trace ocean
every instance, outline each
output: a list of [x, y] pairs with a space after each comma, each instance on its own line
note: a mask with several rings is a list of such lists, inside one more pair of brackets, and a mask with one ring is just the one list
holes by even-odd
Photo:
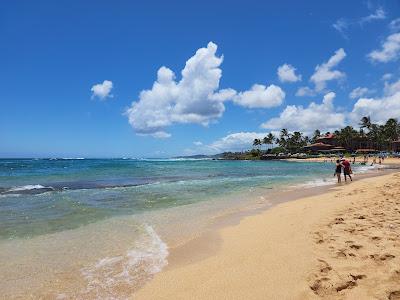
[[[277, 161], [232, 161], [176, 159], [0, 159], [0, 284], [0, 288], [6, 297], [39, 296], [62, 299], [125, 299], [168, 264], [168, 248], [183, 242], [209, 224], [217, 217], [250, 205], [272, 205], [273, 200], [264, 197], [270, 193], [297, 187], [306, 187], [334, 183], [332, 164], [324, 163]], [[363, 170], [355, 168], [355, 172]]]

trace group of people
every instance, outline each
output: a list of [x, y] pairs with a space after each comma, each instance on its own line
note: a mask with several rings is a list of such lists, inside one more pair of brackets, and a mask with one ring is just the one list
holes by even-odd
[[334, 176], [337, 176], [338, 182], [339, 183], [341, 183], [342, 179], [341, 180], [342, 169], [343, 171], [345, 182], [347, 182], [347, 175], [349, 178], [351, 182], [352, 180], [352, 175], [351, 177], [352, 172], [351, 165], [349, 161], [344, 158], [341, 159], [336, 161], [336, 168]]

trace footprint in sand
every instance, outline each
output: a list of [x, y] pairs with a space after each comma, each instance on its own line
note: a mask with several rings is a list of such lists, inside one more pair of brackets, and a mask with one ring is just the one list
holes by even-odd
[[395, 256], [391, 254], [385, 254], [381, 255], [377, 254], [376, 254], [369, 255], [370, 258], [376, 261], [384, 261], [389, 260], [395, 258]]
[[396, 291], [393, 291], [389, 293], [388, 298], [390, 300], [400, 300], [400, 290]]
[[336, 287], [336, 291], [339, 292], [346, 289], [350, 289], [356, 286], [357, 286], [357, 282], [355, 281], [348, 281], [346, 282], [341, 284]]
[[354, 245], [350, 245], [350, 248], [358, 250], [362, 248], [364, 246], [360, 245], [352, 244]]

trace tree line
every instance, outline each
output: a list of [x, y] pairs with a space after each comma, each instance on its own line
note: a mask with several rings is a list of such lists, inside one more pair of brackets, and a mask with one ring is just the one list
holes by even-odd
[[[400, 124], [398, 120], [393, 118], [388, 119], [385, 124], [381, 124], [373, 123], [368, 115], [360, 120], [358, 130], [351, 126], [347, 126], [333, 132], [336, 140], [336, 144], [344, 148], [349, 151], [354, 151], [360, 148], [374, 149], [380, 151], [390, 151], [392, 142], [400, 139]], [[294, 153], [301, 151], [303, 147], [311, 143], [315, 143], [318, 138], [328, 134], [330, 134], [330, 132], [323, 134], [317, 128], [311, 138], [298, 131], [291, 133], [286, 129], [282, 129], [278, 137], [271, 133], [262, 139], [254, 139], [253, 146], [259, 151], [261, 151], [262, 145], [266, 145], [266, 151], [269, 146], [272, 151], [275, 145], [279, 146], [279, 151]]]

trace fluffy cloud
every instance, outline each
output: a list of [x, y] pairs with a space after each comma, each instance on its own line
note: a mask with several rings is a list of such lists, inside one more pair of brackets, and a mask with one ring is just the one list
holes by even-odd
[[346, 74], [345, 73], [335, 69], [335, 68], [346, 56], [345, 51], [341, 48], [335, 52], [333, 56], [330, 57], [328, 61], [320, 65], [317, 65], [313, 74], [310, 78], [310, 81], [314, 84], [314, 88], [312, 88], [305, 86], [299, 88], [296, 93], [296, 96], [315, 96], [316, 94], [324, 92], [328, 82], [334, 80], [339, 80], [345, 78]]
[[261, 127], [268, 129], [273, 129], [278, 130], [282, 128], [286, 128], [290, 131], [301, 131], [309, 133], [316, 129], [325, 130], [333, 130], [344, 125], [345, 121], [345, 114], [336, 111], [333, 104], [333, 101], [335, 97], [335, 93], [331, 92], [324, 96], [321, 105], [313, 102], [307, 107], [292, 105], [286, 107], [277, 118], [273, 118], [262, 124]]
[[400, 92], [400, 79], [395, 82], [391, 83], [385, 82], [384, 89], [384, 93], [386, 96], [390, 96], [396, 94], [394, 93]]
[[303, 96], [315, 96], [316, 94], [316, 92], [312, 89], [306, 86], [302, 86], [304, 87], [300, 87], [297, 91], [295, 95], [298, 96], [302, 97]]
[[181, 72], [181, 79], [177, 82], [175, 72], [164, 66], [157, 71], [157, 78], [151, 89], [141, 91], [138, 99], [124, 112], [128, 116], [129, 122], [138, 135], [150, 135], [157, 138], [166, 138], [171, 136], [166, 132], [166, 128], [174, 124], [194, 123], [206, 126], [221, 117], [225, 110], [224, 102], [230, 100], [239, 105], [251, 108], [266, 108], [280, 105], [285, 97], [285, 93], [280, 87], [273, 85], [267, 86], [256, 84], [248, 91], [238, 93], [232, 88], [219, 90], [219, 84], [222, 73], [220, 66], [224, 58], [216, 56], [217, 45], [211, 42], [205, 48], [201, 48], [196, 51], [195, 55], [188, 59], [184, 68]]
[[273, 84], [267, 87], [267, 86], [259, 84], [254, 84], [250, 90], [243, 92], [238, 93], [233, 99], [234, 103], [238, 104], [245, 107], [252, 108], [266, 108], [275, 107], [281, 105], [285, 97], [285, 92], [279, 87]]
[[349, 95], [350, 98], [353, 99], [359, 98], [369, 93], [371, 91], [368, 88], [364, 87], [358, 87], [354, 89], [353, 89]]
[[226, 136], [214, 142], [207, 147], [209, 147], [217, 152], [230, 151], [239, 151], [248, 150], [252, 145], [255, 138], [261, 139], [267, 135], [267, 133], [245, 132], [239, 132], [237, 133], [233, 133]]
[[320, 65], [316, 66], [314, 73], [309, 80], [315, 84], [315, 90], [318, 92], [324, 90], [328, 81], [337, 80], [341, 79], [345, 77], [345, 73], [338, 70], [332, 69], [337, 66], [346, 56], [346, 54], [342, 47], [335, 52], [335, 53], [328, 61]]
[[399, 18], [392, 20], [389, 25], [389, 28], [394, 31], [399, 31], [400, 29], [400, 18]]
[[113, 85], [112, 81], [106, 80], [104, 80], [103, 83], [101, 83], [93, 85], [91, 89], [92, 93], [92, 99], [96, 97], [97, 97], [101, 100], [105, 100], [108, 98], [112, 98], [111, 91], [113, 87]]
[[217, 45], [211, 42], [206, 47], [198, 49], [195, 54], [187, 61], [185, 66], [181, 73], [182, 77], [180, 81], [176, 81], [174, 72], [168, 68], [163, 66], [157, 71], [157, 79], [150, 90], [144, 90], [140, 93], [138, 101], [132, 103], [131, 107], [126, 112], [130, 124], [138, 134], [151, 135], [155, 137], [169, 137], [169, 133], [165, 132], [165, 128], [175, 123], [195, 123], [207, 126], [211, 122], [221, 117], [225, 109], [223, 102], [229, 96], [233, 94], [226, 91], [217, 92], [222, 72], [219, 68], [224, 58], [216, 56]]
[[285, 64], [283, 65], [278, 67], [277, 73], [280, 81], [283, 82], [294, 82], [301, 81], [301, 75], [298, 74], [297, 76], [296, 72], [296, 68], [289, 64]]
[[385, 62], [393, 61], [398, 59], [400, 55], [400, 33], [396, 33], [388, 36], [384, 42], [382, 44], [382, 49], [378, 50], [375, 50], [371, 52], [367, 55], [369, 59], [373, 62], [382, 62], [387, 63]]
[[351, 120], [353, 124], [357, 124], [362, 117], [367, 116], [371, 116], [374, 122], [380, 123], [384, 123], [390, 118], [400, 118], [400, 91], [398, 91], [393, 94], [380, 98], [376, 99], [372, 98], [362, 98], [357, 101], [354, 106], [352, 111], [349, 115], [349, 119]]
[[238, 132], [236, 133], [232, 133], [213, 142], [207, 145], [203, 145], [195, 150], [191, 149], [190, 153], [200, 153], [213, 154], [230, 151], [242, 151], [246, 150], [251, 149], [253, 142], [255, 138], [261, 139], [269, 133], [247, 132]]
[[385, 81], [390, 80], [393, 76], [393, 74], [391, 73], [387, 73], [383, 75], [381, 79], [381, 80]]

